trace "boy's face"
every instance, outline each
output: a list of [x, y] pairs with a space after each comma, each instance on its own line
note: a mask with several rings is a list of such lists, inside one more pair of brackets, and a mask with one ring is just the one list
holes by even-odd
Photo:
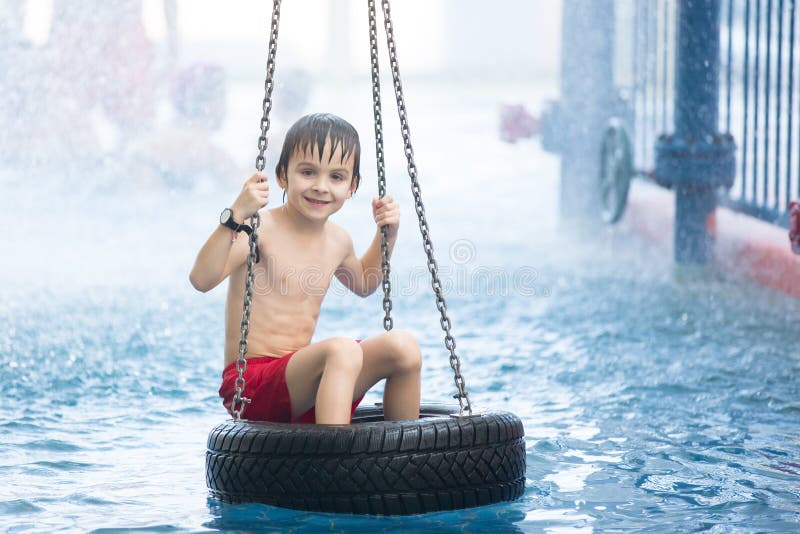
[[286, 202], [309, 219], [324, 220], [340, 209], [356, 188], [357, 183], [353, 176], [354, 157], [352, 153], [342, 160], [342, 147], [338, 145], [331, 158], [330, 142], [326, 141], [322, 156], [317, 155], [316, 147], [311, 145], [304, 151], [298, 148], [289, 159], [287, 172], [288, 182], [282, 176], [278, 178], [279, 185], [287, 190]]

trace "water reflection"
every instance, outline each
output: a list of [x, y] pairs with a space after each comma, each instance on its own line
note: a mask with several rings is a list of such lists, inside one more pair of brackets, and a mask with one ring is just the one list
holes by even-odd
[[213, 517], [204, 523], [203, 527], [221, 530], [244, 530], [248, 532], [304, 531], [311, 532], [369, 532], [388, 531], [449, 532], [480, 533], [489, 531], [503, 533], [516, 533], [525, 531], [518, 525], [527, 518], [521, 506], [504, 504], [473, 509], [434, 513], [417, 516], [399, 517], [357, 516], [341, 514], [325, 514], [283, 509], [261, 504], [228, 505], [209, 497], [207, 501], [208, 512]]

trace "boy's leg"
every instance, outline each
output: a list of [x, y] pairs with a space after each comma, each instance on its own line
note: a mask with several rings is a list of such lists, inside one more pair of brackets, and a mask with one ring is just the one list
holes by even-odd
[[358, 398], [381, 379], [387, 378], [384, 394], [384, 415], [386, 420], [410, 420], [419, 418], [421, 353], [418, 343], [411, 332], [400, 330], [393, 330], [388, 332], [362, 341], [360, 345], [363, 353], [363, 366], [356, 382], [354, 398]]
[[335, 337], [306, 346], [294, 353], [286, 366], [286, 381], [290, 396], [293, 418], [315, 406], [316, 422], [322, 424], [349, 424], [354, 396], [355, 384], [362, 368], [362, 349], [355, 340], [343, 337]]

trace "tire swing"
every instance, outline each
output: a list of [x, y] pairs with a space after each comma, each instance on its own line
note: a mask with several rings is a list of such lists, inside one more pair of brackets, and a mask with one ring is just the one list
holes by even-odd
[[[209, 434], [206, 457], [206, 481], [212, 497], [227, 503], [257, 502], [301, 510], [357, 514], [402, 515], [466, 508], [513, 500], [523, 495], [525, 475], [524, 427], [517, 416], [504, 412], [473, 414], [450, 327], [424, 211], [411, 144], [391, 20], [389, 0], [382, 0], [385, 30], [408, 170], [437, 306], [457, 390], [458, 415], [451, 406], [425, 404], [420, 407], [420, 420], [385, 421], [382, 406], [358, 407], [350, 425], [314, 425], [247, 421], [241, 416], [249, 400], [244, 397], [247, 341], [257, 245], [257, 231], [251, 232], [237, 369], [239, 374], [232, 406], [233, 419], [216, 426]], [[373, 101], [379, 196], [385, 196], [385, 180], [376, 21], [374, 0], [368, 0]], [[264, 169], [281, 0], [273, 0], [273, 7], [263, 109], [256, 167], [260, 172]], [[387, 229], [382, 227], [382, 255], [384, 327], [388, 332], [392, 328]], [[259, 215], [253, 214], [253, 230], [259, 227]]]

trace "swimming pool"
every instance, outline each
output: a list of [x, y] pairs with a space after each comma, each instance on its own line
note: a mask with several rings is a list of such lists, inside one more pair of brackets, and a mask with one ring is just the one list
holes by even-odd
[[[305, 513], [259, 505], [226, 506], [208, 498], [203, 475], [207, 432], [226, 416], [216, 395], [221, 368], [223, 289], [202, 296], [191, 289], [186, 278], [195, 253], [219, 213], [219, 193], [147, 194], [122, 177], [114, 187], [48, 185], [52, 205], [41, 228], [34, 219], [14, 222], [10, 209], [36, 212], [39, 190], [17, 186], [23, 178], [4, 173], [2, 208], [2, 226], [18, 228], [9, 237], [0, 288], [0, 386], [4, 400], [0, 408], [0, 531], [193, 531], [216, 530], [372, 531], [382, 529], [480, 531], [710, 530], [794, 531], [800, 522], [800, 406], [797, 301], [713, 272], [699, 278], [673, 271], [668, 254], [616, 229], [572, 228], [556, 222], [557, 162], [533, 145], [505, 146], [495, 140], [494, 110], [483, 102], [439, 102], [435, 91], [420, 111], [409, 95], [424, 199], [443, 278], [463, 368], [474, 405], [480, 410], [505, 409], [520, 415], [526, 428], [527, 488], [521, 501], [484, 508], [403, 518], [368, 518]], [[403, 221], [394, 261], [396, 326], [417, 331], [425, 357], [423, 399], [446, 402], [453, 386], [410, 204], [399, 149], [386, 149], [393, 157], [388, 187], [403, 203]], [[339, 335], [365, 337], [381, 331], [380, 298], [359, 299], [334, 288], [326, 301], [316, 338]], [[368, 202], [374, 185], [367, 182], [337, 220], [352, 231], [358, 248], [371, 236]], [[437, 151], [440, 140], [464, 131], [471, 132]], [[369, 108], [354, 114], [368, 122]]]

